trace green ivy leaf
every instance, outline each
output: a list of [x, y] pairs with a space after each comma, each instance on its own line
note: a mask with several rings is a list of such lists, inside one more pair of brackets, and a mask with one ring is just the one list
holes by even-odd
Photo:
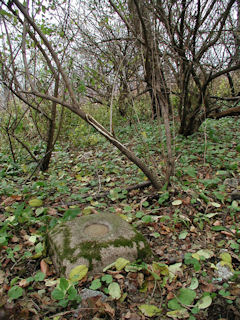
[[168, 308], [172, 310], [178, 310], [182, 308], [182, 307], [178, 302], [176, 298], [174, 298], [168, 301]]
[[23, 289], [21, 287], [17, 286], [13, 286], [8, 292], [8, 295], [11, 300], [17, 299], [23, 295]]
[[59, 289], [60, 288], [56, 288], [52, 291], [51, 296], [54, 300], [62, 300], [65, 296], [65, 292]]
[[39, 271], [39, 273], [38, 271], [34, 277], [34, 280], [37, 281], [43, 281], [45, 278], [45, 274], [43, 272]]
[[112, 275], [107, 274], [103, 276], [102, 275], [101, 280], [106, 282], [107, 284], [111, 284], [109, 283], [113, 282], [113, 278]]
[[96, 279], [94, 280], [93, 280], [90, 287], [89, 288], [93, 290], [95, 290], [99, 289], [102, 285], [101, 281], [99, 280], [101, 279]]

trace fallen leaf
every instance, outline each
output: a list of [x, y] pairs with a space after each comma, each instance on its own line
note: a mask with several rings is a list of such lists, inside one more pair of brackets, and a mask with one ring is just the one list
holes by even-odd
[[211, 292], [209, 293], [214, 292], [216, 291], [216, 286], [214, 284], [205, 282], [202, 281], [201, 287], [202, 291], [207, 292]]
[[5, 272], [2, 270], [0, 270], [0, 284], [3, 284], [6, 277]]
[[179, 199], [172, 202], [173, 207], [174, 206], [178, 206], [182, 204], [183, 202], [183, 201]]
[[22, 196], [14, 195], [11, 196], [5, 199], [2, 203], [2, 205], [7, 206], [8, 206], [17, 201], [21, 201], [22, 200]]
[[118, 300], [121, 296], [121, 290], [119, 284], [117, 282], [113, 282], [108, 286], [109, 294], [113, 299], [117, 299]]
[[214, 252], [208, 249], [202, 249], [198, 251], [197, 250], [197, 254], [201, 257], [202, 255], [205, 259], [209, 259], [214, 256]]
[[46, 275], [48, 275], [48, 271], [49, 271], [48, 265], [43, 258], [40, 263], [40, 268], [42, 272]]
[[167, 316], [174, 319], [184, 319], [189, 318], [189, 314], [187, 310], [183, 308], [181, 309], [176, 310], [168, 312], [167, 311]]
[[231, 264], [232, 263], [232, 259], [231, 255], [227, 252], [222, 252], [220, 255], [221, 260], [223, 261]]
[[214, 207], [219, 208], [221, 207], [221, 204], [214, 202], [210, 202], [209, 205]]
[[86, 275], [88, 271], [88, 267], [85, 265], [80, 265], [78, 266], [77, 266], [70, 271], [69, 276], [69, 280], [75, 282], [73, 281], [78, 281], [84, 278]]
[[122, 270], [124, 267], [130, 263], [130, 261], [124, 258], [121, 257], [119, 258], [115, 261], [115, 266], [118, 271]]
[[197, 278], [195, 277], [193, 277], [191, 281], [191, 283], [189, 287], [189, 289], [194, 290], [198, 288], [199, 283]]
[[25, 279], [24, 279], [20, 280], [20, 281], [18, 285], [23, 288], [28, 287], [30, 284], [30, 282]]
[[209, 296], [205, 296], [200, 299], [196, 304], [196, 306], [200, 309], [205, 309], [209, 307], [212, 303], [212, 298], [208, 295]]
[[32, 207], [38, 207], [42, 206], [43, 202], [41, 199], [35, 198], [30, 200], [29, 201], [29, 205]]
[[138, 307], [143, 314], [148, 317], [153, 317], [161, 314], [162, 310], [155, 306], [153, 305], [143, 304], [139, 306]]

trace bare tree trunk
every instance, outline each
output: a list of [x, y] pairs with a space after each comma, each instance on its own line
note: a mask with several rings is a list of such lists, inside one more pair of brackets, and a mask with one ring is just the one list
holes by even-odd
[[[49, 122], [48, 134], [47, 141], [47, 145], [44, 158], [43, 159], [40, 168], [43, 171], [47, 171], [49, 167], [50, 161], [52, 154], [54, 146], [54, 136], [56, 120], [56, 113], [57, 103], [54, 101], [52, 101], [51, 114], [51, 119]], [[58, 77], [55, 81], [54, 95], [57, 99], [58, 95], [59, 83], [59, 79]]]

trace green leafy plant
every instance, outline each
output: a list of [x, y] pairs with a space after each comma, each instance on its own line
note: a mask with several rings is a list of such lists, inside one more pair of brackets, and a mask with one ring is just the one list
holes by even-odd
[[69, 303], [69, 302], [78, 304], [81, 300], [81, 298], [77, 291], [77, 290], [74, 286], [74, 284], [70, 283], [67, 279], [63, 278], [60, 278], [58, 286], [52, 291], [51, 296], [53, 299], [58, 301], [58, 305], [64, 307], [66, 307]]

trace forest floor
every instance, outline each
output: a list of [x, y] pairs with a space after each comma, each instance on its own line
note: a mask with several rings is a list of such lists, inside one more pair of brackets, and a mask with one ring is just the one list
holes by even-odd
[[[26, 155], [19, 155], [17, 163], [13, 162], [7, 146], [0, 145], [0, 319], [32, 319], [36, 320], [93, 319], [139, 320], [150, 319], [196, 319], [200, 320], [240, 319], [240, 201], [238, 197], [240, 192], [240, 118], [227, 118], [216, 121], [211, 119], [205, 123], [200, 132], [186, 139], [178, 135], [174, 136], [174, 142], [176, 173], [168, 190], [165, 185], [159, 193], [151, 187], [126, 191], [128, 187], [145, 181], [142, 173], [115, 149], [102, 140], [85, 149], [57, 145], [48, 173], [32, 174], [36, 165], [26, 161]], [[94, 276], [86, 275], [72, 286], [64, 279], [59, 280], [47, 252], [46, 239], [47, 230], [53, 228], [57, 223], [79, 216], [105, 211], [120, 215], [144, 235], [152, 249], [153, 255], [151, 259], [108, 270]], [[158, 131], [150, 124], [145, 124], [138, 139], [133, 138], [134, 128], [123, 128], [117, 133], [128, 146], [132, 147], [140, 158], [146, 155], [149, 161], [153, 160], [160, 172], [164, 170], [164, 166], [157, 137]], [[97, 296], [80, 301], [81, 291], [86, 288], [94, 290]], [[110, 283], [117, 283], [120, 297], [116, 298], [109, 288]], [[101, 298], [100, 291], [106, 299]]]

